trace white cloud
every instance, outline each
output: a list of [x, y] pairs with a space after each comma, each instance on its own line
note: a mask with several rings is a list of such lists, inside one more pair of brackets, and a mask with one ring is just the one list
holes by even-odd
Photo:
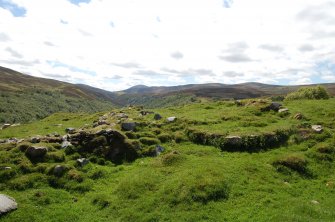
[[[250, 81], [258, 81], [266, 83], [288, 84], [312, 82], [315, 76], [319, 76], [318, 64], [326, 61], [335, 63], [335, 26], [335, 5], [329, 0], [296, 0], [292, 1], [244, 0], [225, 1], [221, 0], [169, 0], [143, 0], [139, 1], [125, 0], [92, 0], [87, 3], [73, 4], [67, 0], [36, 0], [32, 1], [20, 0], [10, 0], [17, 5], [26, 9], [25, 17], [14, 17], [12, 13], [0, 7], [0, 51], [0, 65], [37, 76], [42, 76], [77, 83], [82, 83], [110, 90], [120, 90], [135, 84], [158, 85], [167, 85], [208, 82], [235, 83]], [[333, 81], [335, 74], [330, 65], [322, 80]], [[49, 61], [55, 61], [68, 65], [65, 67], [54, 67]]]

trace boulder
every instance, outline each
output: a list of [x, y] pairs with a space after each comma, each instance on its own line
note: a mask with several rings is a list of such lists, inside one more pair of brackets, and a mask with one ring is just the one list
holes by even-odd
[[173, 116], [174, 117], [168, 117], [167, 120], [169, 122], [174, 122], [177, 118]]
[[158, 120], [162, 119], [162, 116], [160, 114], [156, 113], [154, 116], [154, 120]]
[[320, 125], [312, 125], [311, 127], [313, 131], [319, 133], [323, 131], [323, 127]]
[[128, 118], [128, 115], [124, 113], [120, 113], [115, 116], [119, 119], [125, 118], [124, 119]]
[[76, 160], [78, 165], [82, 167], [83, 167], [89, 163], [89, 160], [85, 158], [80, 158]]
[[66, 127], [65, 132], [69, 134], [73, 134], [76, 133], [76, 129], [74, 128], [67, 128]]
[[32, 137], [30, 140], [31, 143], [40, 143], [41, 139], [40, 137], [36, 136], [37, 137]]
[[278, 113], [285, 113], [289, 112], [289, 109], [287, 108], [282, 108], [278, 110]]
[[106, 120], [102, 119], [101, 119], [98, 121], [98, 125], [108, 125], [108, 122]]
[[141, 112], [140, 110], [140, 114], [143, 116], [150, 114], [154, 114], [153, 113], [152, 111], [148, 111], [142, 110]]
[[282, 104], [277, 102], [273, 102], [261, 109], [261, 111], [270, 111], [272, 110], [277, 112], [280, 108], [282, 105]]
[[300, 113], [296, 113], [293, 118], [299, 120], [303, 119], [303, 115]]
[[45, 156], [48, 150], [46, 147], [40, 147], [30, 146], [25, 152], [28, 157], [33, 158], [41, 158]]
[[6, 195], [2, 194], [0, 194], [0, 215], [2, 215], [11, 211], [17, 209], [17, 204], [15, 200], [15, 199], [12, 198]]
[[232, 145], [241, 145], [242, 143], [242, 138], [239, 136], [228, 136], [224, 138], [226, 139], [225, 140], [227, 144]]
[[63, 141], [61, 145], [61, 148], [64, 149], [68, 147], [72, 146], [71, 142], [67, 141]]
[[13, 168], [6, 166], [4, 167], [0, 167], [1, 170], [11, 170]]
[[164, 147], [163, 147], [159, 145], [157, 145], [155, 149], [156, 153], [156, 156], [160, 155], [161, 153], [165, 150]]
[[11, 126], [11, 124], [5, 123], [7, 124], [3, 124], [2, 129], [5, 129]]
[[64, 173], [66, 169], [66, 167], [61, 165], [57, 165], [54, 167], [53, 174], [56, 176], [62, 176]]
[[122, 130], [127, 131], [134, 131], [136, 126], [136, 123], [134, 122], [124, 122], [126, 123], [122, 123], [121, 126]]

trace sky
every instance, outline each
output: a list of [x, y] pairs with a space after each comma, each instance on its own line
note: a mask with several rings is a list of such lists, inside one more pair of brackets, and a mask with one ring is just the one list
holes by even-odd
[[335, 0], [167, 0], [0, 0], [0, 65], [34, 76], [55, 79], [68, 82], [85, 84], [111, 91], [122, 90], [135, 85], [164, 86], [204, 83], [218, 83], [231, 84], [247, 82], [258, 82], [270, 84], [288, 85], [335, 82]]

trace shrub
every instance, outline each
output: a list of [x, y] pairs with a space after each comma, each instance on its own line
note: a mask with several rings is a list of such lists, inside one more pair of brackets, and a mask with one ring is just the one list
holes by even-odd
[[320, 86], [315, 86], [317, 87], [303, 87], [294, 92], [288, 94], [285, 98], [285, 100], [293, 100], [308, 99], [312, 100], [313, 99], [318, 99], [316, 100], [323, 99], [329, 99], [330, 97], [329, 93], [327, 91], [324, 87]]

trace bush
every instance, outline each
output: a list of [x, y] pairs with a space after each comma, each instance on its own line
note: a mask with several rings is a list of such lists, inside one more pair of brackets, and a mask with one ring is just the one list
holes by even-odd
[[308, 99], [312, 100], [314, 99], [318, 100], [323, 99], [329, 99], [330, 97], [329, 93], [327, 91], [324, 87], [320, 86], [315, 86], [317, 87], [303, 87], [299, 89], [295, 92], [293, 92], [289, 94], [285, 97], [285, 100], [293, 100]]

